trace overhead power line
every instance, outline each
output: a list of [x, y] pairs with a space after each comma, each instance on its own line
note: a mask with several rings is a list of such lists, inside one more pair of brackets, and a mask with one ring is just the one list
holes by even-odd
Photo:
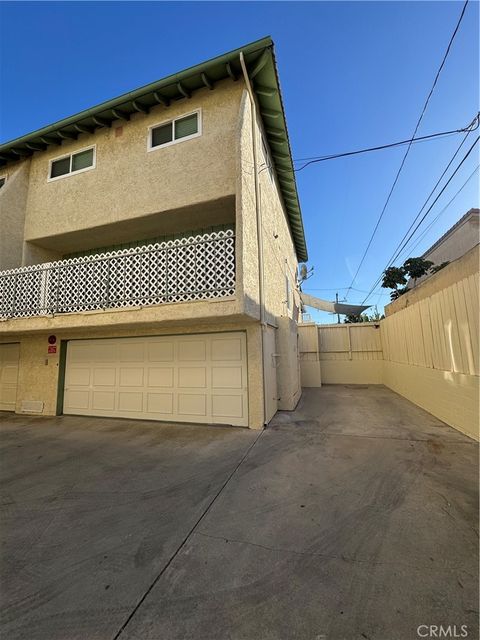
[[397, 246], [397, 248], [389, 260], [386, 269], [397, 259], [399, 254], [398, 247], [401, 246], [405, 239], [408, 235], [421, 215], [445, 175], [460, 151], [462, 147], [472, 130], [469, 130], [466, 134], [450, 160], [432, 189], [431, 190], [424, 203]]
[[[441, 216], [451, 205], [467, 185], [480, 168], [480, 163], [470, 175], [445, 206], [440, 211], [422, 232], [420, 236], [416, 240], [415, 244], [409, 249], [406, 251], [411, 254], [424, 238], [428, 232], [438, 220]], [[368, 293], [369, 295], [381, 293], [379, 291], [375, 291], [375, 289], [382, 279], [383, 271], [381, 275], [376, 281], [372, 288]], [[386, 269], [391, 265], [387, 265]], [[351, 290], [357, 291], [355, 288]], [[401, 252], [405, 255], [405, 252]]]
[[[400, 247], [396, 249], [393, 262], [399, 254], [408, 243], [415, 233], [416, 231], [428, 215], [445, 190], [473, 150], [480, 138], [478, 135], [476, 139], [468, 151], [464, 156], [450, 177], [435, 198], [425, 213], [415, 227], [405, 242]], [[388, 265], [383, 269], [381, 274], [362, 303], [363, 305], [370, 296], [382, 278], [383, 273], [388, 266]]]
[[441, 63], [436, 74], [431, 88], [426, 99], [407, 148], [393, 182], [384, 205], [375, 225], [350, 286], [352, 287], [364, 262], [377, 231], [385, 213], [402, 171], [414, 140], [427, 108], [431, 97], [436, 86], [441, 72], [444, 66], [452, 45], [465, 13], [469, 0], [466, 0], [461, 13], [451, 37]]
[[[431, 134], [414, 138], [411, 138], [397, 142], [346, 152], [302, 159], [294, 160], [295, 162], [299, 162], [301, 160], [306, 160], [305, 164], [294, 170], [297, 173], [310, 165], [330, 160], [362, 154], [392, 148], [403, 146], [409, 144], [435, 139], [441, 137], [445, 137], [465, 132], [469, 130], [473, 123], [477, 120], [478, 116], [476, 116], [474, 120], [468, 126], [464, 128]], [[280, 169], [281, 172], [290, 172], [290, 170]]]
[[480, 167], [480, 163], [470, 175], [460, 188], [454, 195], [451, 199], [441, 210], [422, 232], [420, 236], [416, 240], [415, 244], [409, 249], [406, 251], [411, 252], [416, 248], [424, 238], [428, 232], [438, 220], [441, 216], [451, 205], [456, 198], [467, 185], [473, 177]]

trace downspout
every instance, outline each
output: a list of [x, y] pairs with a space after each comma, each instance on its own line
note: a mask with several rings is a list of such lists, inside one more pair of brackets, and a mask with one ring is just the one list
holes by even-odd
[[266, 374], [264, 356], [264, 334], [266, 327], [264, 297], [264, 268], [263, 245], [263, 237], [261, 220], [260, 199], [260, 193], [258, 175], [257, 141], [256, 120], [256, 106], [254, 94], [251, 85], [245, 63], [243, 52], [241, 50], [240, 55], [240, 63], [250, 100], [252, 112], [252, 132], [254, 175], [256, 221], [259, 271], [259, 300], [260, 312], [261, 334], [261, 353], [263, 384], [263, 407], [264, 413], [263, 422], [266, 423], [267, 413], [266, 384]]

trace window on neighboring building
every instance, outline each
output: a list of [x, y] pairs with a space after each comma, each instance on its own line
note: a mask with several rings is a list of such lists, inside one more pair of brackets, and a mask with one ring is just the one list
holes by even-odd
[[165, 123], [155, 126], [150, 129], [149, 144], [149, 150], [159, 147], [173, 144], [176, 142], [192, 138], [201, 135], [200, 111], [192, 113]]
[[49, 178], [50, 180], [85, 171], [95, 167], [95, 147], [89, 147], [91, 148], [81, 150], [72, 154], [55, 159], [51, 161], [50, 166]]
[[6, 180], [6, 176], [1, 176], [0, 179], [0, 188], [2, 188], [5, 184]]

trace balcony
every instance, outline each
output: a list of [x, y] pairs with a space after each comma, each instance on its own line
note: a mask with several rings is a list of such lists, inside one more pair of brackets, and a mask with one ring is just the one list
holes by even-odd
[[195, 235], [184, 238], [83, 257], [47, 263], [0, 272], [0, 319], [41, 316], [107, 309], [220, 298], [235, 295], [235, 232], [232, 229]]

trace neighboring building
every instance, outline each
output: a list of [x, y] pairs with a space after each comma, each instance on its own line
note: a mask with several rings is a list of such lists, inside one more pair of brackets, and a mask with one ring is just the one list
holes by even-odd
[[308, 259], [272, 40], [266, 38], [176, 74], [0, 146], [0, 270], [0, 409], [32, 414], [71, 414], [154, 419], [170, 421], [228, 424], [260, 428], [280, 409], [293, 410], [301, 395], [297, 340], [298, 293], [296, 279], [298, 262]]
[[[422, 255], [424, 259], [432, 262], [434, 266], [438, 266], [445, 262], [453, 262], [464, 255], [480, 242], [479, 230], [479, 209], [472, 208], [461, 218]], [[417, 285], [422, 282], [432, 274], [429, 274], [421, 278], [417, 279]], [[413, 287], [413, 282], [409, 280], [408, 287]]]

